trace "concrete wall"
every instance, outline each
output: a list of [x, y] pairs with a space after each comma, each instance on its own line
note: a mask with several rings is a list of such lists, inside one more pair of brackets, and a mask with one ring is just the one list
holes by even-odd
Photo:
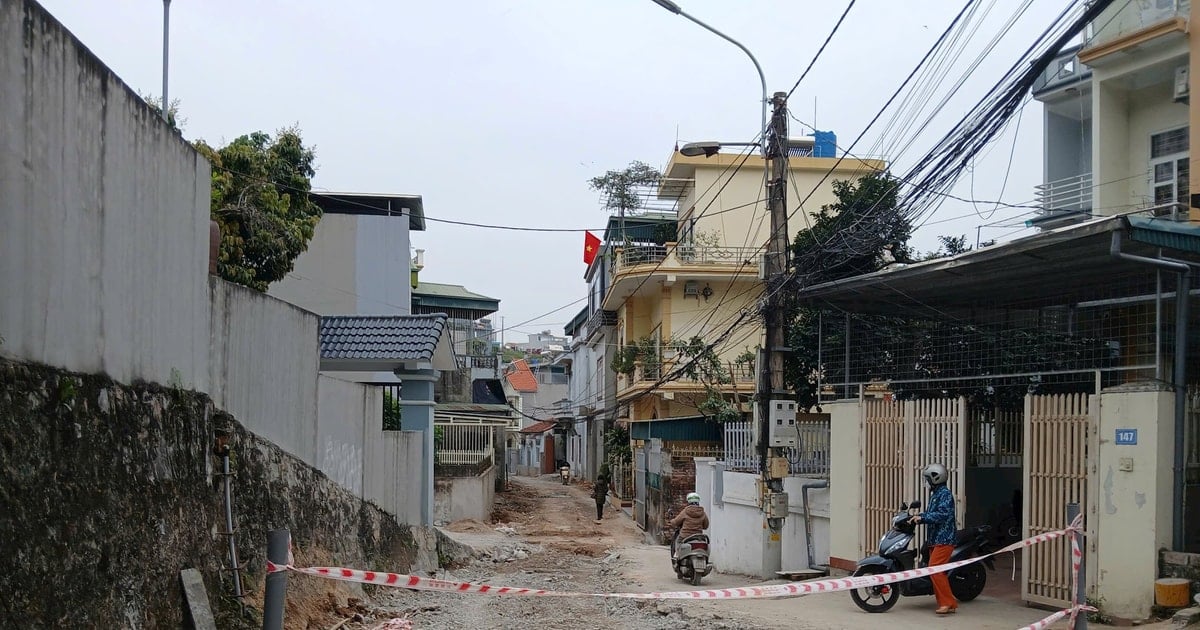
[[415, 466], [413, 462], [421, 462], [423, 451], [424, 431], [383, 431], [364, 441], [364, 498], [377, 504], [383, 509], [395, 515], [399, 522], [417, 524], [422, 522], [422, 497], [419, 464]]
[[436, 523], [448, 523], [465, 519], [473, 519], [487, 522], [490, 517], [495, 495], [495, 480], [498, 468], [493, 466], [479, 475], [472, 477], [439, 478], [435, 480], [434, 515]]
[[350, 314], [369, 314], [376, 315], [407, 314], [411, 312], [411, 269], [409, 218], [329, 213], [322, 216], [307, 250], [297, 258], [293, 272], [269, 288], [269, 294], [321, 315]]
[[212, 342], [211, 375], [211, 395], [215, 404], [241, 420], [249, 429], [270, 440], [307, 463], [318, 465], [317, 412], [318, 318], [313, 314], [255, 291], [214, 277], [211, 281]]
[[105, 373], [124, 383], [141, 379], [207, 391], [208, 315], [207, 275], [210, 173], [208, 163], [146, 106], [134, 92], [33, 1], [17, 0], [0, 4], [0, 130], [0, 308], [0, 355], [91, 373]]
[[[1138, 619], [1148, 616], [1154, 597], [1153, 581], [1158, 577], [1158, 550], [1170, 547], [1172, 536], [1172, 462], [1174, 444], [1173, 393], [1150, 387], [1129, 386], [1107, 390], [1100, 395], [1100, 444], [1096, 467], [1099, 489], [1096, 505], [1098, 513], [1096, 551], [1097, 563], [1093, 580], [1095, 593], [1103, 598], [1105, 611], [1118, 617]], [[1116, 429], [1137, 429], [1137, 445], [1115, 445]], [[1123, 462], [1132, 470], [1121, 470]]]
[[[696, 491], [701, 495], [701, 503], [710, 516], [710, 541], [713, 563], [724, 573], [738, 573], [763, 577], [764, 517], [757, 503], [756, 474], [725, 471], [722, 463], [709, 458], [696, 458]], [[811, 563], [807, 553], [801, 486], [818, 480], [794, 477], [785, 480], [785, 490], [789, 495], [789, 515], [781, 532], [782, 552], [782, 568], [788, 570], [826, 564], [829, 556], [830, 528], [829, 491], [825, 489], [809, 489], [810, 511], [813, 521], [815, 559]]]
[[355, 217], [351, 215], [325, 214], [318, 223], [306, 250], [295, 261], [293, 271], [283, 279], [270, 285], [268, 294], [321, 315], [352, 314], [357, 312], [355, 264], [356, 228]]
[[858, 400], [825, 403], [823, 410], [831, 414], [830, 511], [831, 528], [830, 535], [830, 546], [831, 564], [844, 569], [853, 567], [853, 563], [863, 557], [861, 467], [861, 410]]
[[381, 431], [382, 397], [378, 389], [321, 375], [318, 379], [317, 388], [318, 411], [317, 416], [317, 466], [334, 480], [361, 496], [363, 492], [364, 462], [364, 440], [372, 438]]

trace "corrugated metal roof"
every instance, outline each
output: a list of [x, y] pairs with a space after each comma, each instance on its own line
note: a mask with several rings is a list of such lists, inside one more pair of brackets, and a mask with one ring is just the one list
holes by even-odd
[[427, 315], [375, 316], [327, 316], [321, 318], [319, 341], [321, 359], [419, 361], [432, 361], [444, 331], [447, 318], [444, 314]]
[[1130, 239], [1134, 241], [1187, 252], [1200, 254], [1200, 226], [1194, 223], [1176, 221], [1168, 219], [1153, 217], [1130, 216], [1128, 220], [1130, 225]]

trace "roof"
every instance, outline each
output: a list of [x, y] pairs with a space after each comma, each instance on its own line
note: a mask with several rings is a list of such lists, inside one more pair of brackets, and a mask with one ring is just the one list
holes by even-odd
[[577, 337], [581, 329], [589, 320], [589, 307], [585, 305], [567, 324], [564, 328], [564, 333], [568, 336]]
[[457, 413], [464, 414], [497, 415], [507, 415], [511, 414], [513, 410], [508, 404], [465, 403], [457, 402], [448, 402], [446, 403], [438, 403], [435, 407], [435, 412]]
[[420, 309], [426, 312], [436, 311], [443, 312], [454, 310], [470, 311], [469, 315], [471, 319], [478, 319], [498, 311], [500, 300], [473, 292], [460, 285], [419, 282], [412, 292], [412, 302], [414, 310]]
[[554, 428], [558, 423], [551, 421], [540, 421], [520, 430], [520, 433], [527, 434], [535, 434], [544, 433]]
[[320, 322], [319, 342], [322, 369], [335, 369], [351, 371], [393, 371], [397, 369], [426, 366], [435, 369], [454, 369], [455, 363], [446, 328], [447, 315], [442, 314], [427, 315], [367, 316], [324, 316]]
[[1132, 216], [1128, 218], [1131, 227], [1130, 234], [1130, 240], [1200, 255], [1200, 225], [1194, 223], [1177, 221], [1155, 217]]
[[518, 359], [512, 362], [510, 371], [505, 374], [505, 378], [511, 387], [518, 392], [534, 392], [538, 391], [538, 383], [536, 378], [525, 359]]
[[[968, 309], [977, 304], [995, 300], [999, 294], [1010, 296], [1029, 308], [1074, 303], [1094, 298], [1097, 287], [1114, 286], [1142, 281], [1148, 272], [1146, 266], [1114, 258], [1109, 252], [1113, 233], [1126, 228], [1126, 216], [1114, 216], [1049, 231], [1001, 245], [986, 247], [955, 256], [862, 275], [807, 287], [797, 293], [798, 299], [856, 313], [937, 315], [947, 309]], [[1123, 251], [1144, 256], [1155, 256], [1157, 247], [1131, 239], [1125, 242]]]
[[330, 192], [309, 192], [309, 198], [326, 213], [339, 214], [385, 216], [410, 216], [409, 224], [410, 230], [422, 231], [426, 228], [422, 197], [418, 195], [367, 193]]

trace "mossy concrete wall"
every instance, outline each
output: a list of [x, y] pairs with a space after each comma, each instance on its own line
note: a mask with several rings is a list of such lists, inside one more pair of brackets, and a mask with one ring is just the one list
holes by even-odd
[[200, 569], [223, 627], [254, 627], [254, 617], [238, 616], [226, 567], [228, 559], [219, 458], [213, 452], [214, 436], [227, 431], [232, 449], [235, 527], [251, 606], [261, 600], [267, 530], [290, 528], [298, 561], [396, 571], [427, 570], [436, 567], [436, 539], [431, 532], [397, 524], [392, 516], [358, 497], [307, 464], [244, 429], [234, 418], [215, 409], [204, 394], [146, 384], [120, 385], [103, 376], [73, 374], [53, 368], [0, 360], [0, 578], [0, 627], [98, 627], [153, 628], [182, 627], [187, 622], [179, 570]]

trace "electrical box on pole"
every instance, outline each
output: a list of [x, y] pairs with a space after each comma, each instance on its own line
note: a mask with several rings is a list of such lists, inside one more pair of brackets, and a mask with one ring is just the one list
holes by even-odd
[[770, 400], [769, 434], [768, 432], [769, 446], [773, 448], [794, 448], [798, 446], [798, 435], [796, 427], [796, 402], [782, 399]]

